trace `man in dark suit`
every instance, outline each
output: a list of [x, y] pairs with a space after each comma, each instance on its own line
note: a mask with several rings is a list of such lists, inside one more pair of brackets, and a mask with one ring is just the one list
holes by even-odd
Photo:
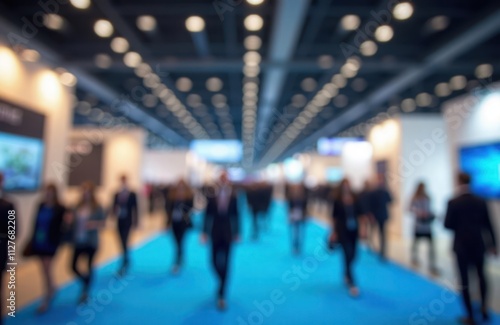
[[236, 191], [230, 183], [227, 172], [223, 172], [220, 177], [217, 187], [212, 196], [207, 198], [207, 204], [204, 219], [203, 231], [201, 239], [204, 244], [210, 235], [212, 247], [212, 263], [219, 279], [219, 286], [217, 294], [217, 305], [220, 310], [225, 309], [226, 305], [225, 298], [227, 273], [230, 262], [230, 254], [232, 242], [239, 240], [239, 211], [238, 211]]
[[377, 178], [377, 187], [371, 191], [370, 198], [369, 209], [372, 214], [375, 221], [378, 227], [380, 244], [380, 249], [379, 253], [381, 261], [385, 261], [386, 257], [386, 232], [385, 225], [389, 217], [388, 205], [392, 202], [392, 197], [387, 188], [387, 187], [384, 175], [378, 173]]
[[461, 292], [467, 314], [461, 321], [464, 324], [475, 324], [472, 308], [469, 287], [468, 269], [473, 266], [478, 274], [481, 296], [481, 309], [483, 318], [486, 322], [489, 318], [487, 304], [487, 286], [484, 269], [485, 254], [487, 250], [497, 256], [496, 241], [496, 237], [491, 222], [486, 201], [470, 193], [469, 186], [471, 179], [469, 175], [461, 173], [458, 176], [459, 191], [457, 196], [449, 201], [445, 221], [445, 227], [454, 232], [454, 242], [453, 246], [461, 279]]
[[113, 206], [113, 211], [118, 220], [117, 221], [117, 225], [123, 252], [123, 263], [121, 268], [118, 275], [123, 276], [126, 272], [129, 265], [128, 242], [129, 233], [132, 227], [136, 227], [138, 223], [138, 217], [137, 198], [136, 193], [129, 189], [126, 174], [120, 177], [121, 189], [115, 194]]
[[[4, 180], [4, 176], [0, 171], [0, 217], [1, 221], [0, 230], [0, 296], [4, 296], [3, 295], [2, 285], [3, 281], [3, 274], [6, 270], [8, 255], [8, 242], [9, 240], [8, 229], [10, 217], [8, 216], [12, 214], [12, 211], [16, 211], [16, 219], [17, 219], [17, 212], [12, 202], [7, 199], [4, 194], [3, 188]], [[15, 235], [17, 243], [17, 238], [19, 235], [19, 221], [14, 219], [13, 219], [16, 227]], [[0, 313], [0, 324], [2, 324], [1, 311]], [[3, 297], [0, 297], [2, 301], [4, 302]], [[8, 214], [10, 210], [11, 214]]]

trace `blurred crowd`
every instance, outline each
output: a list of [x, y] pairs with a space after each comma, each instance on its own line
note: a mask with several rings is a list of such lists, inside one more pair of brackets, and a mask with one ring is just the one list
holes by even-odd
[[[262, 181], [242, 182], [231, 182], [227, 173], [223, 171], [214, 183], [192, 188], [184, 178], [170, 184], [156, 185], [146, 185], [146, 195], [150, 214], [160, 209], [165, 212], [165, 231], [172, 231], [175, 250], [172, 273], [176, 274], [182, 270], [185, 250], [185, 234], [191, 230], [200, 232], [200, 241], [211, 245], [211, 262], [217, 278], [216, 306], [222, 310], [226, 308], [226, 287], [233, 244], [245, 239], [242, 235], [242, 209], [249, 209], [250, 240], [259, 240], [260, 233], [271, 228], [271, 207], [274, 200], [280, 199], [286, 202], [287, 220], [290, 230], [290, 252], [295, 255], [301, 255], [306, 237], [305, 226], [309, 218], [315, 217], [310, 211], [312, 205], [318, 205], [329, 216], [327, 225], [332, 228], [325, 244], [326, 249], [342, 251], [344, 264], [344, 280], [350, 296], [357, 297], [360, 293], [352, 266], [355, 262], [360, 241], [364, 241], [369, 248], [379, 255], [381, 263], [385, 263], [387, 250], [386, 225], [390, 217], [390, 205], [393, 200], [383, 175], [377, 175], [375, 180], [367, 180], [362, 191], [354, 191], [349, 180], [344, 178], [339, 184], [321, 185], [311, 188], [301, 182], [285, 184], [278, 190], [276, 185]], [[95, 255], [100, 248], [99, 233], [108, 218], [114, 218], [122, 249], [121, 265], [115, 274], [118, 278], [128, 273], [131, 262], [129, 255], [129, 233], [139, 225], [140, 214], [138, 207], [139, 195], [129, 186], [127, 175], [122, 175], [110, 207], [103, 206], [96, 198], [94, 185], [87, 182], [81, 185], [79, 202], [73, 206], [64, 206], [59, 197], [57, 186], [53, 184], [46, 185], [40, 202], [34, 214], [30, 238], [22, 252], [25, 257], [37, 257], [41, 263], [45, 287], [45, 294], [38, 308], [38, 313], [48, 312], [56, 291], [52, 274], [53, 260], [61, 244], [66, 243], [73, 247], [73, 255], [69, 266], [82, 285], [82, 291], [78, 299], [78, 304], [85, 304], [88, 300], [93, 281]], [[484, 265], [486, 252], [496, 253], [496, 240], [486, 202], [469, 192], [470, 176], [460, 173], [457, 177], [458, 188], [456, 197], [450, 200], [444, 222], [444, 226], [455, 233], [454, 247], [466, 315], [461, 321], [466, 324], [474, 324], [475, 318], [470, 299], [468, 269], [473, 266], [478, 273], [481, 295], [481, 312], [483, 319], [488, 319], [487, 286]], [[431, 208], [431, 200], [424, 183], [418, 183], [412, 197], [408, 199], [408, 209], [414, 217], [414, 239], [410, 254], [413, 264], [419, 265], [417, 250], [419, 241], [426, 240], [430, 244], [428, 265], [432, 274], [440, 275], [436, 263], [432, 225], [437, 219]], [[2, 220], [7, 220], [8, 212], [15, 209], [14, 203], [0, 190], [0, 210]], [[1, 232], [1, 262], [4, 271], [7, 259], [6, 239], [9, 233], [7, 223], [3, 221]], [[202, 216], [200, 224], [195, 224], [193, 217], [197, 213]], [[80, 259], [85, 259], [86, 268], [80, 268]], [[0, 189], [4, 178], [0, 173]]]

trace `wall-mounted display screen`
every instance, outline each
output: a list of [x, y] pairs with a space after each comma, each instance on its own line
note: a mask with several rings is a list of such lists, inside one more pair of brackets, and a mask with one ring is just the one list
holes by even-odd
[[0, 170], [5, 175], [4, 188], [7, 191], [35, 191], [40, 187], [42, 175], [44, 155], [44, 144], [42, 139], [26, 137], [7, 133], [0, 132]]
[[236, 140], [193, 140], [190, 145], [190, 149], [198, 156], [210, 162], [223, 164], [236, 163], [240, 162], [242, 155], [242, 145], [240, 141]]
[[471, 190], [474, 193], [485, 198], [494, 199], [500, 199], [500, 142], [498, 143], [488, 144], [476, 146], [464, 147], [460, 149], [460, 166], [461, 170], [471, 175], [472, 179]]
[[340, 156], [344, 147], [346, 143], [353, 142], [359, 142], [365, 140], [362, 138], [353, 138], [342, 137], [338, 138], [320, 138], [317, 143], [317, 150], [320, 155], [331, 156]]

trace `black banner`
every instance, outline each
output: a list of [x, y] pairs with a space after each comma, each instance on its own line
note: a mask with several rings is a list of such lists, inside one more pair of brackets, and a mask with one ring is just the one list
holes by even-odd
[[43, 139], [44, 135], [44, 130], [45, 116], [28, 109], [15, 104], [10, 103], [0, 99], [0, 132], [14, 134], [27, 137]]

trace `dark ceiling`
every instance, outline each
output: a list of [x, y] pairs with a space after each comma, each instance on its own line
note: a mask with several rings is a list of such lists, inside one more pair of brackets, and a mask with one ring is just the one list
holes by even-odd
[[[120, 110], [113, 107], [113, 102], [127, 101], [172, 133], [164, 134], [151, 127], [150, 145], [166, 144], [173, 146], [183, 145], [195, 138], [238, 138], [244, 141], [247, 166], [268, 163], [294, 151], [307, 149], [320, 136], [341, 135], [357, 135], [352, 127], [383, 112], [426, 113], [439, 113], [442, 103], [475, 87], [498, 80], [500, 76], [500, 3], [496, 0], [421, 0], [412, 2], [414, 13], [408, 20], [395, 20], [388, 9], [388, 5], [403, 1], [370, 0], [265, 0], [263, 4], [253, 6], [242, 0], [97, 0], [86, 10], [77, 9], [64, 1], [51, 0], [40, 3], [58, 3], [54, 11], [65, 20], [64, 29], [54, 30], [41, 27], [34, 40], [59, 56], [53, 64], [78, 72], [77, 103], [74, 115], [74, 125], [97, 124], [103, 115], [109, 118], [119, 115]], [[0, 0], [0, 16], [18, 29], [44, 10], [38, 2], [29, 0]], [[145, 79], [123, 62], [124, 55], [113, 52], [109, 43], [116, 36], [127, 38], [131, 51], [138, 52], [157, 78], [154, 87], [144, 86]], [[258, 35], [263, 45], [257, 50], [262, 58], [258, 75], [245, 77], [243, 56], [248, 52], [243, 41], [250, 35]], [[245, 83], [258, 83], [258, 98], [254, 116], [243, 103]], [[106, 38], [98, 37], [94, 31], [94, 22], [99, 19], [108, 19], [114, 27], [113, 36]], [[393, 28], [394, 36], [389, 42], [378, 42], [370, 30], [386, 23]], [[204, 31], [192, 34], [185, 27], [186, 19], [194, 14], [205, 20]], [[152, 15], [156, 20], [156, 28], [150, 32], [140, 31], [135, 22], [140, 15]], [[250, 32], [244, 26], [244, 19], [251, 14], [259, 14], [265, 21], [261, 30]], [[355, 31], [347, 31], [340, 26], [345, 15], [357, 15], [361, 22]], [[360, 52], [360, 41], [373, 40], [378, 49], [374, 55], [367, 56]], [[437, 97], [436, 85], [442, 83], [449, 85], [454, 76], [457, 84], [467, 83]], [[355, 75], [343, 79], [341, 70], [349, 59], [357, 65]], [[112, 60], [107, 68], [97, 67], [95, 57], [99, 54], [108, 54]], [[214, 77], [222, 80], [222, 89], [215, 91], [207, 90], [206, 81]], [[324, 87], [335, 90], [322, 104], [313, 101]], [[180, 78], [188, 78], [192, 85], [183, 91], [176, 86]], [[98, 82], [97, 88], [81, 81], [80, 73]], [[487, 70], [492, 67], [494, 72], [478, 77], [477, 68], [481, 64]], [[164, 88], [169, 89], [170, 105], [159, 95]], [[132, 114], [126, 119], [132, 123], [147, 124]], [[109, 90], [105, 97], [99, 89]]]

